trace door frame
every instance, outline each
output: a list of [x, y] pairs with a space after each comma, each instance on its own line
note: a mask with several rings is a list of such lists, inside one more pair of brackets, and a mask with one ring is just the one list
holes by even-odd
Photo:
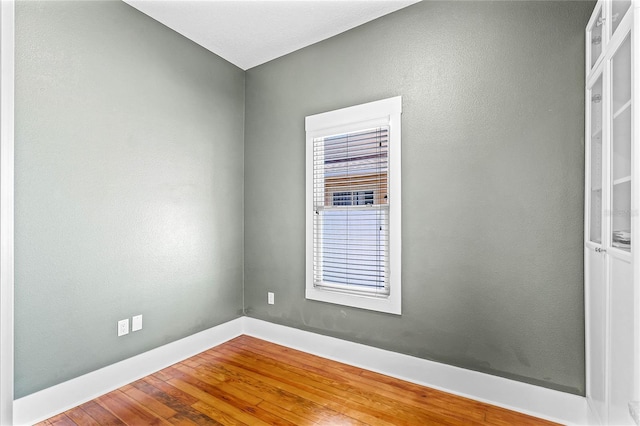
[[1, 0], [0, 5], [0, 424], [13, 425], [14, 373], [14, 214], [14, 113], [15, 17], [15, 0]]

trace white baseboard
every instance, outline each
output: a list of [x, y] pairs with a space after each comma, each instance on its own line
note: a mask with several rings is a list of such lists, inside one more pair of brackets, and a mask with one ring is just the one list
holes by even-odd
[[585, 398], [579, 396], [418, 358], [247, 317], [241, 317], [191, 336], [24, 397], [14, 401], [14, 425], [30, 425], [46, 419], [192, 356], [240, 335], [245, 334], [295, 349], [451, 393], [549, 420], [572, 425], [583, 425], [592, 424], [588, 405]]
[[14, 401], [14, 425], [30, 425], [49, 418], [81, 404], [199, 353], [232, 339], [242, 334], [244, 317], [236, 319], [122, 361], [21, 398]]
[[245, 317], [244, 322], [244, 334], [252, 336], [295, 349], [411, 382], [556, 422], [573, 425], [583, 425], [592, 424], [586, 398], [579, 396], [469, 370], [351, 342]]

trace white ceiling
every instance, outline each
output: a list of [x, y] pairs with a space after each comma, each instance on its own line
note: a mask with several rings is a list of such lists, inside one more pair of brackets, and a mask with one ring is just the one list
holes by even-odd
[[239, 67], [245, 70], [333, 36], [367, 22], [415, 3], [420, 0], [300, 0], [278, 1], [235, 0], [123, 0], [132, 6]]

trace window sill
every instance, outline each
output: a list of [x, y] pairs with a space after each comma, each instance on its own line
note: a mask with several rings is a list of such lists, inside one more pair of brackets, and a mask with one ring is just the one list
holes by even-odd
[[360, 294], [352, 294], [333, 290], [326, 288], [314, 288], [306, 288], [306, 299], [352, 307], [397, 315], [401, 315], [401, 309], [400, 296], [392, 291], [390, 295], [383, 297], [379, 297]]

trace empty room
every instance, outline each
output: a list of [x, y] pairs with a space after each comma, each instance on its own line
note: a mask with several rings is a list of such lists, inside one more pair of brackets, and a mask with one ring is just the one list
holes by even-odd
[[640, 264], [638, 212], [640, 208], [640, 0], [367, 1], [5, 0], [0, 3], [0, 425], [170, 424], [327, 425], [527, 424], [640, 425]]

